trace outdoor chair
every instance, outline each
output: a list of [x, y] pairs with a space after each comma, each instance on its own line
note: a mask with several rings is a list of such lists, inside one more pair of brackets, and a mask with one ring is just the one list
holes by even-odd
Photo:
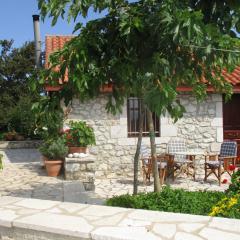
[[222, 174], [226, 172], [227, 173], [231, 176], [232, 175], [231, 171], [235, 172], [234, 171], [236, 165], [237, 151], [237, 142], [233, 141], [226, 141], [221, 144], [220, 154], [218, 155], [209, 154], [205, 156], [205, 176], [204, 181], [207, 181], [207, 179], [211, 174], [215, 175], [219, 182], [219, 185], [221, 185], [221, 178]]
[[[188, 152], [185, 141], [182, 139], [171, 139], [168, 143], [167, 148], [168, 146], [168, 155], [169, 153], [168, 162], [168, 176], [172, 176], [173, 180], [174, 181], [176, 177], [183, 173], [187, 174], [187, 176], [192, 175], [194, 176], [194, 167], [192, 159], [189, 156], [185, 155], [177, 154], [180, 152]], [[193, 171], [193, 173], [190, 172]]]
[[[150, 151], [144, 146], [142, 146], [140, 151], [141, 155], [142, 167], [143, 177], [143, 181], [145, 185], [148, 182], [146, 181], [150, 182], [151, 175], [153, 174], [153, 163]], [[157, 158], [157, 162], [159, 174], [159, 176], [161, 184], [164, 184], [165, 176], [166, 178], [167, 161], [167, 157], [164, 153], [164, 155], [158, 155]]]

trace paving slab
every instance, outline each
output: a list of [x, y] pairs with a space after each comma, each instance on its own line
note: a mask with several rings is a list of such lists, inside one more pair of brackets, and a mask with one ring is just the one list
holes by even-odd
[[[7, 149], [3, 150], [4, 155], [4, 169], [0, 171], [0, 196], [13, 196], [18, 197], [42, 199], [58, 201], [94, 204], [100, 205], [104, 203], [107, 198], [124, 194], [132, 194], [133, 190], [133, 180], [124, 178], [115, 179], [109, 178], [96, 178], [95, 183], [95, 191], [86, 192], [82, 183], [78, 181], [65, 181], [62, 176], [56, 178], [47, 176], [46, 171], [42, 166], [41, 157], [40, 153], [35, 149]], [[222, 186], [218, 186], [217, 180], [211, 179], [206, 183], [202, 180], [194, 181], [190, 178], [186, 178], [186, 176], [179, 176], [174, 183], [170, 179], [167, 183], [173, 188], [181, 188], [192, 191], [205, 190], [223, 191], [228, 188], [229, 184], [222, 184]], [[145, 186], [143, 183], [140, 177], [138, 192], [153, 192], [153, 183], [151, 182]], [[229, 181], [229, 176], [224, 175], [223, 178], [227, 178]]]
[[[31, 199], [14, 199], [10, 202], [8, 197], [2, 197], [2, 199], [6, 198], [9, 204], [5, 205], [0, 208], [0, 239], [12, 239], [57, 240], [65, 240], [91, 239], [100, 240], [166, 240], [240, 240], [240, 233], [238, 229], [240, 225], [240, 220], [209, 217], [175, 213], [170, 213], [155, 211], [141, 210], [83, 204], [69, 203], [64, 203], [55, 201], [51, 201]], [[42, 208], [38, 206], [46, 206]], [[216, 227], [219, 223], [219, 228]]]

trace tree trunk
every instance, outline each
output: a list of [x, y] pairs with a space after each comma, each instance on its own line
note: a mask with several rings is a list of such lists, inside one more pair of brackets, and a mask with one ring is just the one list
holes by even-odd
[[152, 112], [147, 108], [147, 119], [149, 130], [150, 141], [151, 149], [151, 153], [153, 168], [154, 187], [154, 192], [160, 192], [161, 188], [159, 176], [157, 161], [156, 150], [155, 137], [155, 133], [152, 116]]
[[144, 101], [140, 100], [140, 108], [139, 125], [139, 134], [138, 139], [137, 146], [134, 158], [134, 174], [133, 189], [133, 193], [135, 196], [138, 192], [138, 166], [140, 154], [141, 147], [142, 141], [143, 126], [144, 118], [145, 106], [144, 108], [143, 102]]

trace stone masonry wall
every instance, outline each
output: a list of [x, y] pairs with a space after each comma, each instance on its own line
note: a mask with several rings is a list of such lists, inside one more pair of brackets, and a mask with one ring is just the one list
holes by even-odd
[[[137, 142], [137, 138], [127, 138], [127, 110], [125, 105], [121, 114], [114, 116], [106, 112], [105, 108], [108, 97], [103, 95], [95, 100], [80, 104], [78, 100], [73, 101], [72, 111], [69, 115], [69, 120], [83, 120], [93, 127], [96, 137], [96, 146], [89, 147], [89, 152], [96, 157], [95, 168], [96, 166], [96, 178], [122, 178], [133, 176], [133, 159]], [[184, 94], [179, 97], [187, 111], [182, 118], [175, 124], [167, 115], [160, 118], [161, 137], [156, 138], [157, 149], [158, 153], [166, 152], [167, 142], [172, 138], [177, 137], [185, 139], [190, 149], [209, 151], [218, 151], [223, 138], [222, 107], [222, 99], [221, 95], [215, 94], [210, 94], [204, 102], [198, 104], [191, 95]], [[143, 138], [143, 144], [149, 147], [149, 138]]]

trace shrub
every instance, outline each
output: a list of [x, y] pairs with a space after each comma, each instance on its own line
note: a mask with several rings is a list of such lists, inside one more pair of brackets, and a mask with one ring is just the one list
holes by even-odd
[[69, 124], [70, 128], [64, 135], [68, 146], [73, 146], [88, 147], [86, 146], [91, 145], [95, 144], [95, 137], [93, 129], [86, 124], [85, 122], [81, 121], [76, 122], [70, 121]]
[[28, 138], [37, 138], [34, 134], [35, 124], [34, 116], [31, 111], [32, 101], [30, 98], [26, 97], [22, 97], [18, 102], [16, 106], [13, 108], [9, 114], [10, 120], [9, 118], [8, 126], [9, 130], [13, 131], [13, 130], [22, 135]]
[[235, 218], [240, 219], [240, 194], [236, 194], [234, 195], [225, 197], [221, 200], [215, 205], [213, 206], [211, 211], [209, 215], [212, 216], [224, 217]]
[[230, 184], [228, 189], [226, 192], [226, 196], [212, 207], [211, 211], [209, 215], [212, 216], [227, 217], [240, 219], [240, 170], [238, 170], [232, 175], [231, 180], [231, 184]]
[[205, 191], [191, 192], [180, 189], [174, 190], [169, 187], [164, 187], [160, 193], [144, 193], [136, 195], [124, 195], [112, 198], [107, 200], [106, 204], [110, 206], [117, 206], [129, 208], [145, 209], [150, 210], [155, 210], [169, 212], [182, 213], [186, 213], [200, 215], [208, 215], [211, 210], [212, 206], [216, 204], [226, 195], [221, 192], [207, 192]]
[[56, 139], [50, 139], [45, 141], [41, 147], [39, 149], [40, 151], [43, 155], [44, 156], [48, 158], [48, 160], [53, 160], [64, 159], [68, 151], [68, 148], [65, 144], [65, 140], [61, 137], [60, 137]]
[[229, 189], [227, 191], [228, 194], [235, 194], [240, 193], [240, 169], [237, 169], [239, 170], [234, 173], [233, 174], [231, 178], [231, 184], [229, 185]]

